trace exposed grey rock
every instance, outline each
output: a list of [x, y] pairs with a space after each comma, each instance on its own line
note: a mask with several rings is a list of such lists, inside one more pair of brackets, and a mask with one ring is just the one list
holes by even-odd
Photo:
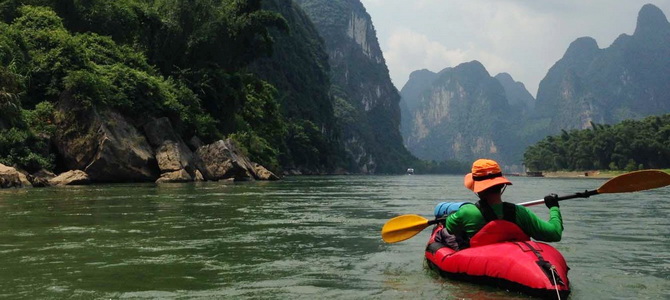
[[158, 168], [153, 152], [144, 136], [121, 115], [113, 111], [99, 111], [94, 108], [83, 108], [67, 95], [63, 95], [57, 109], [55, 124], [57, 129], [54, 135], [54, 143], [63, 160], [64, 167], [75, 170], [83, 170], [89, 175], [91, 180], [103, 182], [136, 181], [155, 181], [158, 177]]
[[91, 183], [91, 180], [89, 176], [86, 172], [79, 170], [72, 170], [60, 174], [50, 180], [49, 179], [49, 184], [54, 185], [86, 185]]
[[14, 168], [0, 164], [0, 188], [7, 188], [16, 187], [18, 188], [26, 186], [31, 186], [25, 176], [20, 172]]
[[49, 182], [49, 179], [42, 178], [38, 177], [33, 177], [35, 178], [29, 178], [29, 180], [33, 186], [34, 187], [47, 187], [51, 185]]
[[194, 181], [193, 177], [187, 172], [183, 169], [181, 169], [176, 171], [164, 173], [161, 176], [156, 182], [157, 183], [168, 183], [189, 182]]
[[196, 169], [194, 173], [195, 173], [194, 177], [194, 181], [205, 181], [204, 177], [200, 171]]
[[29, 176], [28, 177], [34, 188], [35, 187], [43, 187], [50, 186], [49, 181], [50, 180], [57, 176], [53, 173], [47, 170], [43, 169], [40, 170], [34, 173]]
[[256, 163], [252, 163], [253, 168], [256, 179], [263, 180], [270, 180], [272, 181], [279, 180], [279, 177], [261, 165]]
[[33, 177], [40, 177], [50, 179], [51, 179], [57, 176], [52, 172], [45, 169], [42, 169], [32, 174]]
[[156, 159], [160, 170], [163, 173], [176, 171], [184, 169], [190, 169], [191, 167], [192, 152], [183, 144], [170, 140], [166, 140], [160, 145], [156, 151]]
[[24, 187], [29, 187], [33, 186], [29, 179], [28, 180], [28, 176], [21, 171], [19, 171], [19, 179]]
[[219, 180], [233, 178], [237, 181], [253, 180], [254, 178], [250, 169], [251, 164], [247, 158], [243, 155], [230, 139], [224, 140], [220, 140], [216, 142], [199, 148], [196, 152], [196, 165], [206, 180]]
[[159, 118], [151, 121], [144, 125], [145, 133], [150, 144], [155, 147], [156, 159], [159, 168], [162, 175], [157, 182], [175, 182], [192, 181], [196, 176], [192, 161], [193, 159], [193, 153], [175, 132], [168, 118]]
[[110, 111], [105, 119], [105, 122], [101, 124], [97, 132], [98, 146], [98, 150], [92, 161], [84, 169], [89, 175], [92, 180], [109, 182], [118, 181], [144, 181], [153, 180], [158, 176], [156, 160], [150, 147], [143, 135], [142, 135], [120, 115]]
[[167, 117], [161, 117], [163, 118], [153, 119], [146, 123], [143, 127], [145, 134], [150, 145], [154, 147], [160, 147], [164, 141], [170, 140], [176, 142], [182, 141], [181, 140], [174, 131], [170, 121]]

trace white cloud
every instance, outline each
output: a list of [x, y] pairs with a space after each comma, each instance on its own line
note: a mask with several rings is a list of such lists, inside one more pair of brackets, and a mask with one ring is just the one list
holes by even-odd
[[[463, 15], [470, 16], [467, 28], [478, 28], [472, 31], [470, 38], [473, 44], [471, 55], [481, 62], [492, 75], [503, 72], [509, 73], [518, 81], [524, 82], [529, 90], [534, 94], [540, 80], [549, 68], [543, 61], [550, 60], [554, 62], [560, 58], [565, 48], [553, 46], [556, 44], [546, 41], [549, 36], [553, 41], [557, 38], [547, 29], [561, 27], [560, 20], [554, 15], [535, 11], [531, 8], [523, 5], [518, 1], [506, 2], [470, 1], [466, 4], [459, 6]], [[566, 42], [565, 47], [570, 43], [566, 40], [557, 43]]]
[[558, 1], [492, 0], [361, 0], [371, 15], [393, 82], [400, 90], [411, 72], [424, 68], [435, 71], [473, 60], [479, 60], [493, 76], [500, 72], [508, 72], [518, 81], [522, 81], [532, 94], [536, 93], [539, 83], [553, 64], [560, 59], [571, 42], [582, 36], [590, 36], [596, 39], [601, 48], [606, 48], [622, 33], [633, 34], [638, 11], [645, 4], [649, 2], [661, 8], [666, 14], [670, 14], [670, 0], [564, 0]]
[[434, 71], [439, 71], [444, 67], [449, 66], [453, 66], [462, 62], [466, 59], [465, 51], [461, 49], [448, 49], [443, 45], [435, 41], [430, 40], [427, 36], [407, 29], [399, 29], [391, 34], [388, 40], [387, 50], [384, 53], [388, 65], [394, 67], [392, 74], [392, 79], [395, 85], [400, 88], [404, 85], [412, 71], [425, 68]]

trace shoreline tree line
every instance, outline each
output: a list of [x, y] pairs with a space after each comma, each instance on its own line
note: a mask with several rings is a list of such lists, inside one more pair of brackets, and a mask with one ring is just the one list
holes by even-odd
[[558, 135], [550, 136], [527, 148], [524, 154], [524, 166], [531, 171], [559, 171], [610, 170], [631, 171], [643, 169], [670, 168], [670, 114], [658, 116], [652, 116], [639, 120], [626, 120], [614, 125], [597, 124], [591, 123], [591, 129], [563, 131]]

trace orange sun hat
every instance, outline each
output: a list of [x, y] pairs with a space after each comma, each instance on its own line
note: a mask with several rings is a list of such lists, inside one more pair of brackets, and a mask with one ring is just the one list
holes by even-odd
[[488, 159], [478, 159], [473, 163], [471, 173], [465, 174], [464, 183], [465, 187], [476, 193], [479, 193], [495, 185], [504, 184], [513, 185], [507, 178], [503, 177], [501, 168], [496, 161]]

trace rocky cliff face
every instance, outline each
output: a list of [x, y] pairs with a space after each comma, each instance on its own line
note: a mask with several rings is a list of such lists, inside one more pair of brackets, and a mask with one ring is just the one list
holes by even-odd
[[56, 121], [57, 129], [53, 140], [61, 157], [62, 164], [61, 168], [68, 170], [82, 170], [89, 174], [91, 180], [102, 182], [129, 181], [151, 181], [156, 179], [159, 173], [153, 151], [143, 134], [127, 121], [125, 117], [112, 110], [79, 107], [69, 95], [63, 94], [57, 108]]
[[[251, 65], [250, 70], [276, 87], [278, 92], [283, 114], [293, 125], [304, 126], [308, 122], [314, 124], [320, 138], [310, 137], [309, 141], [293, 144], [289, 144], [282, 161], [284, 169], [295, 172], [306, 173], [321, 173], [328, 172], [334, 168], [333, 161], [341, 159], [343, 148], [337, 139], [339, 129], [334, 115], [333, 98], [330, 94], [330, 67], [324, 42], [313, 23], [301, 8], [291, 0], [263, 0], [263, 9], [280, 13], [287, 22], [290, 32], [272, 31], [272, 36], [274, 41], [272, 57], [259, 59]], [[315, 157], [305, 157], [311, 148], [317, 149]], [[300, 149], [299, 146], [305, 146], [308, 150]]]
[[407, 148], [419, 158], [438, 161], [452, 159], [467, 161], [482, 157], [497, 159], [504, 163], [511, 159], [506, 153], [514, 153], [515, 128], [518, 128], [517, 120], [520, 113], [510, 107], [504, 88], [496, 78], [492, 78], [481, 63], [474, 61], [451, 68], [447, 68], [436, 74], [428, 71], [414, 72], [402, 92], [403, 100], [409, 112], [407, 132], [404, 136]]
[[514, 110], [519, 112], [525, 116], [532, 112], [535, 106], [535, 100], [533, 96], [528, 91], [523, 83], [514, 80], [510, 74], [506, 73], [501, 73], [495, 76], [495, 77], [500, 83], [503, 87], [509, 104]]
[[554, 133], [561, 129], [582, 129], [591, 127], [591, 123], [615, 123], [627, 119], [637, 119], [647, 116], [670, 112], [670, 65], [670, 25], [662, 11], [651, 4], [646, 4], [639, 12], [636, 30], [632, 36], [623, 34], [608, 48], [600, 49], [594, 39], [587, 37], [578, 39], [571, 44], [562, 59], [555, 64], [541, 82], [538, 91], [536, 117], [550, 120], [547, 133]]
[[371, 19], [359, 0], [296, 0], [315, 23], [326, 44], [331, 70], [332, 93], [335, 98], [335, 112], [343, 131], [341, 137], [351, 161], [350, 167], [363, 173], [400, 172], [407, 167], [402, 163], [413, 159], [403, 146], [399, 130], [400, 122], [399, 94], [391, 82]]
[[[64, 93], [59, 101], [55, 121], [57, 128], [52, 138], [61, 159], [59, 168], [63, 170], [71, 170], [49, 180], [49, 185], [74, 184], [86, 184], [92, 182], [127, 182], [131, 181], [186, 182], [206, 180], [274, 180], [279, 178], [263, 167], [250, 161], [230, 139], [217, 141], [209, 145], [191, 142], [195, 154], [175, 132], [168, 118], [149, 118], [139, 121], [125, 117], [112, 109], [91, 107], [83, 108], [77, 106], [68, 94]], [[139, 126], [132, 123], [144, 123]]]
[[401, 95], [400, 107], [401, 111], [401, 132], [405, 146], [407, 146], [407, 140], [411, 133], [413, 121], [412, 117], [417, 108], [420, 103], [419, 101], [422, 93], [428, 89], [436, 78], [438, 74], [425, 69], [421, 70], [415, 71], [410, 74], [408, 82], [404, 85], [400, 93]]

